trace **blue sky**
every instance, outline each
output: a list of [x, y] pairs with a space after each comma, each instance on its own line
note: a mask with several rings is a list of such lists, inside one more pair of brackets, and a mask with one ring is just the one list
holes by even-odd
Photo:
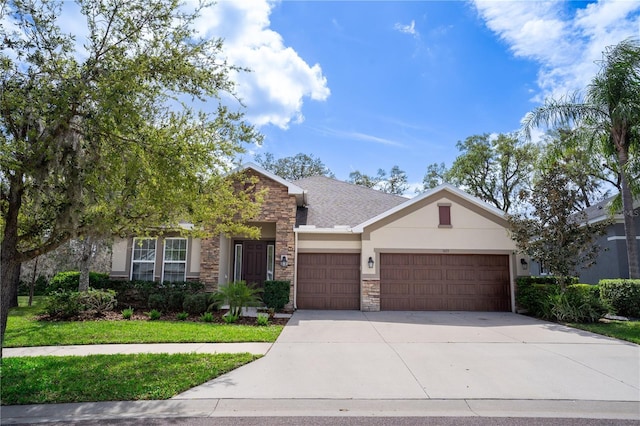
[[474, 134], [517, 131], [521, 118], [547, 96], [557, 96], [583, 88], [597, 71], [596, 61], [604, 48], [630, 36], [640, 37], [640, 2], [629, 0], [599, 2], [469, 1], [310, 1], [222, 0], [211, 10], [200, 28], [204, 33], [225, 37], [228, 61], [252, 68], [254, 73], [236, 76], [238, 92], [247, 106], [246, 115], [266, 137], [262, 146], [251, 146], [243, 161], [252, 161], [252, 155], [271, 151], [277, 158], [302, 152], [319, 157], [340, 179], [346, 180], [353, 170], [375, 175], [378, 168], [389, 170], [394, 164], [406, 171], [412, 184], [420, 184], [428, 164], [443, 162], [449, 166], [457, 155], [456, 142]]

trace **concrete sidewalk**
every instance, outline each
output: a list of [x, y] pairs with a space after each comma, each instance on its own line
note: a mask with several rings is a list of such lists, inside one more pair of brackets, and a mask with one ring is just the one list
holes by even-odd
[[247, 353], [262, 355], [266, 354], [274, 343], [257, 343], [177, 343], [155, 344], [116, 344], [94, 345], [52, 346], [10, 348], [3, 348], [3, 357], [48, 356], [84, 356], [92, 354], [124, 354], [147, 353]]
[[142, 401], [59, 404], [2, 407], [1, 424], [29, 424], [45, 422], [60, 422], [109, 419], [154, 418], [251, 417], [315, 417], [319, 416], [336, 417], [473, 417], [577, 418], [625, 420], [638, 420], [638, 404], [627, 402], [595, 401], [507, 400], [468, 399], [456, 400], [384, 400], [329, 399], [203, 399], [197, 400]]

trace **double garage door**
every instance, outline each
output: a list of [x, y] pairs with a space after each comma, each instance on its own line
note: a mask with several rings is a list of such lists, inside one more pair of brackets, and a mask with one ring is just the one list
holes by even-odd
[[491, 255], [469, 254], [462, 255], [440, 254], [381, 254], [380, 259], [381, 264], [380, 289], [381, 310], [411, 310], [430, 311], [434, 310], [461, 311], [510, 311], [510, 292], [509, 255]]
[[[380, 310], [426, 310], [491, 311], [510, 311], [509, 255], [494, 255], [408, 254], [380, 254]], [[335, 254], [299, 253], [298, 258], [297, 307], [301, 309], [360, 309], [360, 254]]]

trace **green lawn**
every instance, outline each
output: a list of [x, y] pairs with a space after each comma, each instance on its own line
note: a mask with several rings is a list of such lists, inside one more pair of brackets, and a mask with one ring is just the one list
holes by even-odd
[[640, 345], [640, 321], [614, 321], [607, 323], [575, 323], [567, 324], [572, 327], [611, 337], [635, 343]]
[[261, 327], [253, 326], [171, 321], [109, 321], [59, 322], [37, 321], [33, 318], [41, 309], [38, 305], [43, 304], [43, 298], [37, 297], [33, 307], [26, 307], [26, 298], [21, 297], [19, 301], [21, 306], [10, 310], [5, 336], [4, 347], [16, 347], [124, 343], [192, 343], [253, 342], [274, 342], [282, 331], [283, 326], [275, 325]]
[[7, 358], [3, 359], [0, 374], [2, 405], [13, 405], [76, 402], [148, 400], [168, 399], [182, 392], [261, 357], [243, 352], [243, 354], [147, 354], [125, 355], [93, 355], [82, 357], [64, 356], [29, 357]]

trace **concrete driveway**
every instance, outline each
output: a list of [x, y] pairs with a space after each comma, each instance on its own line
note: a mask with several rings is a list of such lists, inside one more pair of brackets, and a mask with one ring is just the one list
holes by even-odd
[[263, 358], [179, 395], [173, 399], [235, 398], [254, 399], [486, 399], [640, 401], [640, 346], [511, 313], [441, 312], [385, 312], [367, 313], [355, 311], [297, 311], [276, 342]]

